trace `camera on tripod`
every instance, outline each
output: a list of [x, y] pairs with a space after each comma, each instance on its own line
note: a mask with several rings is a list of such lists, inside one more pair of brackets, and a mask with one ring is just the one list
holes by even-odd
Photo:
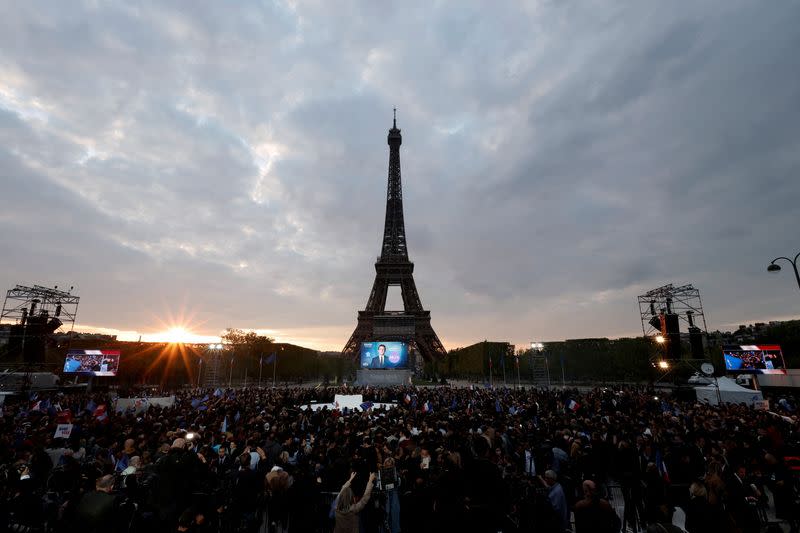
[[384, 467], [379, 469], [377, 473], [376, 486], [377, 490], [382, 491], [387, 491], [396, 488], [398, 484], [398, 477], [396, 467]]

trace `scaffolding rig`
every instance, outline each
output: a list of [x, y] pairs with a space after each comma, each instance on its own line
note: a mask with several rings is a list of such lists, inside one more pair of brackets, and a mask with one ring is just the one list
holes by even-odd
[[70, 334], [73, 330], [80, 298], [72, 293], [73, 287], [68, 291], [59, 290], [57, 286], [50, 288], [38, 285], [32, 287], [17, 285], [12, 289], [7, 291], [0, 317], [0, 324], [8, 325], [8, 354], [12, 357], [19, 354], [26, 363], [44, 363], [44, 348], [47, 337], [63, 326]]
[[[709, 361], [704, 344], [707, 337], [707, 326], [699, 290], [689, 284], [676, 287], [671, 283], [648, 291], [638, 297], [641, 325], [644, 336], [662, 344], [680, 343], [680, 323], [685, 324], [684, 331], [688, 332], [692, 355], [673, 358], [665, 357], [664, 353], [650, 358], [650, 365], [662, 373], [656, 383], [663, 381], [672, 373], [682, 367], [699, 373], [701, 364]], [[666, 336], [663, 329], [664, 319], [673, 315], [673, 324], [666, 329], [673, 329]], [[665, 336], [672, 337], [674, 334], [675, 338], [662, 338]]]
[[643, 336], [652, 337], [662, 334], [660, 330], [653, 322], [652, 318], [663, 312], [670, 312], [676, 314], [679, 320], [687, 325], [687, 330], [694, 327], [698, 327], [698, 321], [702, 321], [702, 332], [707, 335], [707, 327], [699, 291], [690, 284], [675, 287], [671, 283], [649, 291], [643, 295], [638, 296], [638, 300]]

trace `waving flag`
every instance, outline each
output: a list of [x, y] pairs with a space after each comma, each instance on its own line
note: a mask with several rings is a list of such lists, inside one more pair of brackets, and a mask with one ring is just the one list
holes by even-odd
[[663, 460], [663, 456], [660, 450], [657, 450], [655, 460], [658, 470], [665, 482], [669, 483], [670, 480], [666, 465]]
[[93, 401], [95, 400], [90, 399], [86, 406], [84, 410], [87, 412], [93, 413], [97, 407], [97, 404]]
[[425, 414], [426, 413], [432, 412], [432, 408], [429, 401], [427, 401], [423, 404], [422, 410]]
[[104, 423], [108, 422], [108, 416], [107, 409], [105, 404], [101, 404], [94, 410], [93, 417], [99, 422]]
[[366, 411], [370, 410], [373, 406], [374, 405], [373, 402], [369, 401], [367, 401], [360, 404], [360, 408], [364, 411]]
[[580, 404], [574, 400], [571, 399], [567, 404], [567, 408], [574, 412], [578, 410], [580, 408]]
[[274, 352], [265, 360], [266, 364], [271, 364], [276, 360], [277, 356], [278, 355]]
[[227, 419], [227, 415], [226, 415], [221, 426], [221, 432], [223, 433], [227, 433], [227, 425], [228, 427]]
[[499, 400], [500, 399], [496, 399], [495, 406], [495, 411], [499, 413], [503, 411], [501, 404]]
[[56, 416], [56, 422], [59, 424], [71, 424], [72, 420], [72, 413], [70, 409], [66, 409], [58, 412]]
[[411, 396], [407, 393], [404, 398], [404, 402], [406, 405], [410, 404], [412, 400]]

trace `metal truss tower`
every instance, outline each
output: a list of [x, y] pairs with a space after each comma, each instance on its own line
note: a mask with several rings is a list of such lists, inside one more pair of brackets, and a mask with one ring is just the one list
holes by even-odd
[[675, 287], [671, 283], [649, 291], [643, 295], [638, 296], [638, 301], [643, 332], [644, 336], [655, 336], [661, 334], [661, 330], [653, 318], [662, 313], [677, 315], [678, 319], [686, 324], [686, 329], [690, 331], [701, 323], [703, 334], [708, 332], [699, 291], [690, 284]]
[[18, 285], [7, 291], [0, 317], [0, 323], [10, 324], [9, 333], [8, 352], [12, 358], [21, 355], [27, 363], [44, 363], [45, 339], [62, 326], [72, 332], [80, 298], [69, 291], [58, 290], [57, 286], [52, 288], [35, 285], [31, 287]]
[[[395, 340], [407, 342], [414, 347], [426, 361], [446, 357], [445, 349], [431, 325], [430, 311], [424, 310], [413, 277], [414, 264], [409, 260], [405, 235], [399, 150], [402, 143], [401, 130], [396, 127], [396, 114], [387, 138], [390, 149], [386, 212], [381, 254], [375, 264], [376, 276], [365, 310], [359, 311], [357, 326], [341, 353], [349, 357], [358, 357], [361, 343], [373, 340]], [[404, 312], [385, 311], [389, 285], [401, 287]]]

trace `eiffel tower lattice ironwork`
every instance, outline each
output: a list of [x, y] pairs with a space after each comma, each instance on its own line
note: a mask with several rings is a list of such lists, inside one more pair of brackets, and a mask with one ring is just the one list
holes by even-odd
[[[397, 340], [407, 342], [416, 349], [425, 360], [432, 360], [446, 356], [445, 349], [431, 325], [430, 311], [424, 310], [413, 277], [414, 264], [409, 260], [404, 224], [399, 148], [402, 143], [401, 131], [396, 127], [396, 109], [393, 125], [388, 134], [388, 144], [390, 148], [386, 213], [381, 255], [375, 264], [376, 276], [365, 310], [359, 311], [357, 326], [342, 352], [344, 356], [357, 357], [362, 342], [382, 340]], [[400, 286], [404, 311], [389, 311], [385, 309], [389, 285]]]

